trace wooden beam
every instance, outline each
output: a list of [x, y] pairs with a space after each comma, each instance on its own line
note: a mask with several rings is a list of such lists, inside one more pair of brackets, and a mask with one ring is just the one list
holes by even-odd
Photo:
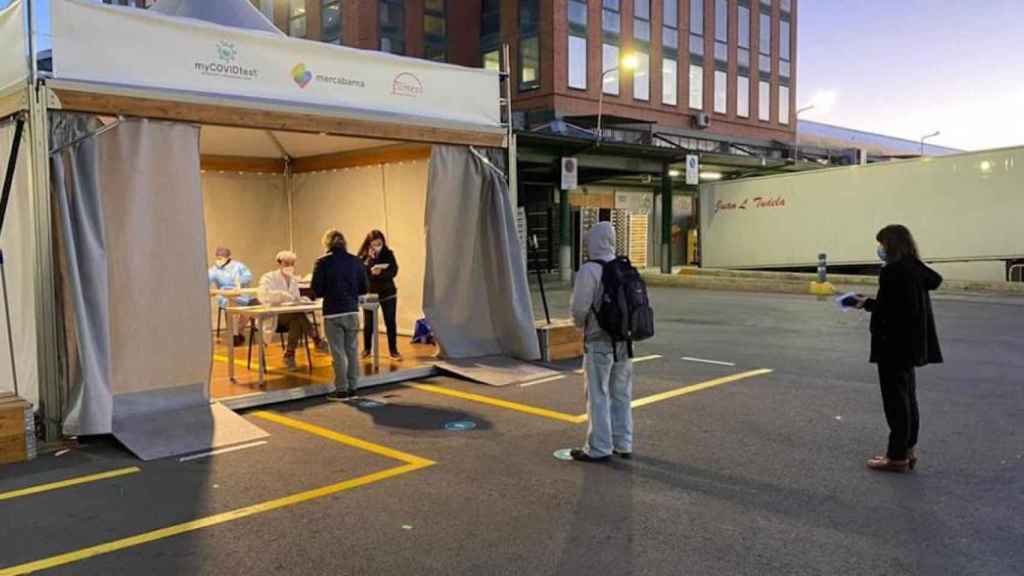
[[431, 153], [431, 146], [407, 144], [409, 145], [396, 145], [316, 156], [295, 159], [292, 166], [293, 172], [299, 173], [358, 167], [417, 160], [428, 159]]
[[28, 109], [27, 88], [16, 90], [0, 96], [0, 118], [4, 118]]
[[284, 131], [317, 133], [344, 136], [428, 143], [442, 143], [494, 147], [502, 147], [505, 132], [487, 132], [416, 125], [405, 122], [350, 118], [256, 106], [245, 108], [239, 106], [174, 100], [112, 93], [104, 93], [61, 87], [52, 87], [53, 92], [59, 100], [61, 110], [151, 118], [216, 125]]
[[202, 170], [233, 172], [268, 173], [274, 173], [283, 174], [285, 170], [285, 163], [283, 159], [216, 155], [207, 155], [203, 154], [200, 166]]

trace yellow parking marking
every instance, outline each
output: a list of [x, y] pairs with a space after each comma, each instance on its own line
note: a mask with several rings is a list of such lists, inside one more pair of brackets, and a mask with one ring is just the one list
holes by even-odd
[[761, 369], [712, 380], [692, 385], [682, 388], [649, 396], [635, 400], [631, 403], [632, 407], [636, 408], [684, 395], [721, 385], [770, 373], [774, 371], [767, 369]]
[[16, 498], [93, 482], [132, 474], [139, 472], [141, 469], [137, 467], [126, 467], [101, 473], [73, 478], [66, 480], [44, 484], [7, 492], [0, 493], [0, 501], [8, 500]]
[[503, 400], [487, 396], [463, 392], [437, 386], [424, 384], [414, 384], [409, 387], [419, 390], [508, 409], [554, 420], [576, 424], [586, 420], [586, 416], [581, 420], [576, 416], [556, 411]]
[[400, 466], [311, 490], [183, 523], [28, 563], [0, 569], [0, 576], [10, 576], [23, 575], [81, 561], [90, 558], [182, 534], [314, 500], [425, 468], [434, 464], [432, 461], [331, 431], [317, 426], [269, 412], [255, 412], [254, 416], [344, 444], [404, 462]]

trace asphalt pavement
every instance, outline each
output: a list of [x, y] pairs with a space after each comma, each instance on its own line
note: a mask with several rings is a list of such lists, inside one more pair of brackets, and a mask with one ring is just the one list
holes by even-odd
[[[937, 299], [934, 306], [947, 363], [918, 373], [922, 424], [918, 471], [902, 475], [869, 472], [863, 462], [884, 449], [886, 431], [874, 368], [867, 363], [867, 317], [806, 296], [739, 294], [652, 288], [658, 336], [638, 347], [634, 397], [651, 401], [635, 409], [636, 458], [597, 465], [558, 461], [552, 452], [581, 444], [586, 424], [570, 420], [584, 413], [581, 376], [566, 364], [558, 380], [500, 389], [444, 378], [372, 391], [376, 405], [350, 406], [313, 400], [279, 405], [244, 415], [272, 434], [265, 444], [200, 460], [140, 463], [106, 440], [0, 471], [0, 572], [42, 559], [47, 574], [376, 574], [640, 575], [891, 574], [1007, 575], [1024, 573], [1024, 436], [1019, 430], [1024, 408], [1024, 308], [1015, 300]], [[117, 477], [5, 499], [14, 490], [132, 466], [139, 469]], [[549, 293], [550, 309], [564, 317], [569, 293], [557, 288]]]

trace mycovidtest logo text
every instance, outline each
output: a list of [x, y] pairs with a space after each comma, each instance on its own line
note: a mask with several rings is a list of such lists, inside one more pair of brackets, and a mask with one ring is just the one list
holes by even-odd
[[195, 62], [194, 66], [195, 70], [204, 75], [249, 80], [259, 78], [259, 70], [253, 67], [246, 67], [235, 63], [239, 52], [233, 42], [221, 41], [215, 47], [218, 61]]

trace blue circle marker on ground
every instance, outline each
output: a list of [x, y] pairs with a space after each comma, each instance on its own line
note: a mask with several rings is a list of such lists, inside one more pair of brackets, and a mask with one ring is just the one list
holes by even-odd
[[554, 451], [553, 455], [556, 459], [566, 461], [572, 461], [571, 450], [572, 449], [566, 448], [565, 449], [561, 449]]
[[359, 402], [358, 407], [366, 409], [372, 409], [380, 407], [384, 405], [384, 403], [373, 400], [366, 399]]
[[451, 431], [466, 431], [474, 429], [477, 426], [475, 422], [467, 420], [461, 421], [455, 421], [446, 423], [444, 426], [445, 429]]

